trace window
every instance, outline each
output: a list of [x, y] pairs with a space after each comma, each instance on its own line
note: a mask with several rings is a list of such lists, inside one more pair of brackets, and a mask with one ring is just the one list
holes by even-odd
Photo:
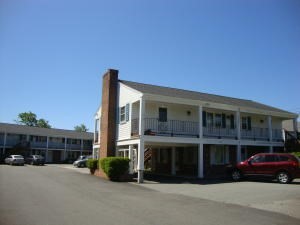
[[251, 130], [251, 117], [242, 117], [242, 129], [247, 130]]
[[215, 126], [217, 127], [221, 127], [222, 123], [222, 118], [221, 114], [215, 114]]
[[212, 127], [213, 125], [213, 113], [207, 113], [207, 124], [206, 122], [207, 126], [208, 127]]
[[261, 163], [265, 162], [265, 156], [263, 155], [257, 155], [259, 156], [255, 156], [251, 161], [253, 163]]
[[130, 105], [128, 104], [126, 104], [126, 105], [119, 108], [119, 122], [121, 123], [125, 123], [125, 122], [129, 121], [129, 109]]
[[159, 108], [159, 122], [167, 122], [167, 108]]
[[124, 106], [120, 108], [120, 122], [125, 122], [125, 106]]
[[210, 161], [211, 165], [223, 165], [228, 163], [229, 161], [229, 151], [228, 146], [218, 145], [217, 146], [213, 146], [211, 147], [210, 156]]

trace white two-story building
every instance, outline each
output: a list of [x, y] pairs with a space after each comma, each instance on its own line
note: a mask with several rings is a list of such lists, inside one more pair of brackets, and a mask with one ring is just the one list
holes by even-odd
[[[295, 125], [297, 120], [297, 114], [289, 112], [253, 101], [172, 88], [126, 81], [118, 79], [118, 71], [109, 69], [104, 78], [102, 96], [112, 88], [116, 88], [114, 100], [103, 106], [103, 102], [108, 103], [102, 97], [102, 105], [96, 115], [96, 126], [98, 130], [96, 139], [100, 149], [102, 144], [101, 137], [105, 132], [102, 128], [102, 123], [113, 124], [115, 133], [114, 140], [115, 144], [114, 155], [130, 157], [131, 161], [131, 172], [138, 171], [138, 181], [142, 183], [144, 170], [150, 171], [154, 173], [196, 177], [200, 178], [222, 176], [226, 173], [226, 165], [238, 162], [258, 152], [264, 152], [283, 151], [282, 121], [287, 120], [294, 120]], [[107, 116], [100, 116], [105, 114], [107, 109], [111, 104], [115, 105], [108, 114], [115, 112], [115, 118], [107, 120]], [[112, 98], [111, 93], [107, 98]]]

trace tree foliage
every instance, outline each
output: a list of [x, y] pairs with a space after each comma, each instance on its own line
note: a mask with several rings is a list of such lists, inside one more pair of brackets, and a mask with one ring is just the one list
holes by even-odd
[[88, 130], [88, 128], [83, 124], [81, 124], [74, 127], [75, 132], [76, 131], [81, 132], [87, 132]]
[[47, 128], [51, 128], [51, 126], [48, 121], [45, 121], [47, 120], [40, 118], [42, 119], [37, 119], [37, 118], [36, 114], [29, 111], [30, 112], [26, 112], [20, 113], [19, 112], [18, 117], [16, 121], [18, 124], [22, 124], [24, 125], [38, 127]]

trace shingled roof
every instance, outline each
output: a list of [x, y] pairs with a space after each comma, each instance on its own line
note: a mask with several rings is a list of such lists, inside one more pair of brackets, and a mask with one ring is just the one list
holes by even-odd
[[269, 111], [282, 113], [295, 114], [290, 112], [273, 107], [257, 102], [250, 100], [241, 99], [205, 93], [180, 89], [160, 86], [140, 83], [122, 80], [120, 80], [121, 83], [142, 93], [166, 96], [194, 100], [198, 100], [206, 102], [218, 103], [241, 107], [254, 108]]

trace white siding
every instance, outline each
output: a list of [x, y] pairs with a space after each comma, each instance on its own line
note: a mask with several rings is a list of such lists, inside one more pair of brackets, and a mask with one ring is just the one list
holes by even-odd
[[[198, 120], [198, 107], [192, 106], [183, 105], [153, 102], [146, 102], [146, 109], [145, 118], [158, 118], [159, 116], [159, 109], [160, 107], [165, 108], [167, 108], [167, 114], [168, 120], [173, 120], [190, 121], [197, 122]], [[190, 114], [187, 114], [189, 110]]]
[[[132, 110], [132, 104], [140, 100], [141, 95], [142, 94], [126, 86], [121, 83], [119, 83], [118, 90], [118, 98], [117, 103], [119, 108], [127, 105], [128, 104], [130, 105], [129, 112], [129, 121], [121, 122], [118, 123], [120, 124], [117, 124], [117, 140], [121, 140], [130, 139], [131, 137], [131, 126]], [[138, 110], [136, 109], [136, 104], [133, 105], [135, 105], [134, 110], [134, 114], [138, 114]], [[137, 105], [139, 105], [139, 101], [138, 103]]]

